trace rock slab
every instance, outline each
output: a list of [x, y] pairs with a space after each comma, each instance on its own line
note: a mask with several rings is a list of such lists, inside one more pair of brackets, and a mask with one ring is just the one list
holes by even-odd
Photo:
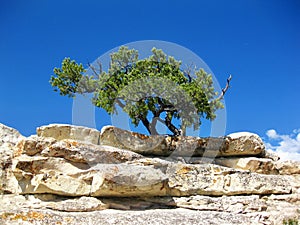
[[283, 162], [273, 155], [268, 155], [261, 140], [257, 135], [249, 133], [238, 133], [219, 138], [171, 137], [165, 136], [148, 136], [123, 130], [113, 127], [104, 127], [101, 132], [94, 129], [69, 125], [56, 124], [37, 128], [37, 135], [24, 137], [14, 129], [1, 125], [0, 130], [1, 193], [0, 200], [0, 224], [7, 224], [158, 224], [180, 223], [185, 224], [212, 224], [282, 224], [283, 219], [300, 217], [300, 163], [292, 161]]

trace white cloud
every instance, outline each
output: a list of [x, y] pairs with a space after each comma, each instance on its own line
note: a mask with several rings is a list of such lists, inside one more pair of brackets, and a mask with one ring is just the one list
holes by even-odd
[[276, 153], [280, 156], [281, 160], [295, 160], [300, 161], [300, 129], [297, 129], [293, 130], [292, 134], [286, 135], [282, 135], [277, 133], [276, 130], [272, 129], [266, 132], [266, 134], [268, 138], [269, 139], [265, 141], [265, 143], [267, 150], [270, 150]]
[[277, 132], [273, 129], [269, 130], [266, 132], [266, 134], [269, 138], [274, 139], [278, 138]]

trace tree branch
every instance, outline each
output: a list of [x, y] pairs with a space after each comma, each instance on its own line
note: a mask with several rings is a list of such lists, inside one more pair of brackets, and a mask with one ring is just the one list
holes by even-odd
[[175, 127], [172, 123], [171, 120], [168, 115], [170, 114], [168, 112], [165, 118], [165, 124], [168, 128], [175, 136], [179, 136], [181, 134], [180, 130]]
[[223, 99], [223, 98], [225, 94], [229, 88], [230, 86], [230, 82], [232, 78], [231, 74], [227, 79], [226, 85], [225, 88], [222, 89], [222, 93], [220, 95], [215, 101], [219, 101], [219, 100]]
[[145, 117], [140, 116], [142, 115], [138, 115], [138, 117], [142, 122], [143, 124], [146, 128], [150, 135], [151, 134], [157, 134], [157, 133], [155, 129], [156, 128], [152, 129], [150, 128], [150, 124], [148, 119]]
[[93, 66], [88, 62], [88, 67], [91, 68], [91, 69], [96, 77], [98, 78], [99, 75], [95, 67]]

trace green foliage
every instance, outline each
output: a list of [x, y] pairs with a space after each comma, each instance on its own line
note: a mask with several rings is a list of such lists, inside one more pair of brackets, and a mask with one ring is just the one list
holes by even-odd
[[82, 64], [77, 64], [73, 59], [71, 62], [70, 58], [65, 58], [62, 63], [62, 67], [60, 68], [54, 68], [54, 73], [58, 76], [56, 77], [52, 76], [50, 80], [51, 86], [55, 87], [54, 91], [60, 91], [60, 95], [72, 97], [73, 97], [77, 90], [78, 85], [83, 76], [83, 73], [87, 71], [83, 68]]
[[283, 222], [284, 225], [298, 225], [299, 223], [297, 219], [295, 218], [291, 219], [291, 218], [287, 219], [284, 219]]
[[50, 80], [51, 85], [63, 95], [74, 97], [75, 93], [95, 93], [92, 101], [95, 106], [103, 108], [110, 114], [116, 112], [116, 105], [120, 106], [129, 116], [133, 124], [137, 126], [140, 122], [146, 127], [150, 134], [157, 134], [156, 125], [158, 121], [166, 125], [171, 132], [175, 135], [180, 135], [180, 129], [174, 125], [173, 119], [181, 119], [181, 128], [182, 130], [193, 125], [196, 130], [199, 126], [201, 117], [212, 120], [215, 118], [215, 111], [224, 107], [213, 86], [213, 82], [212, 75], [206, 73], [203, 69], [192, 71], [194, 75], [193, 79], [189, 71], [181, 71], [181, 62], [171, 56], [167, 56], [161, 49], [152, 48], [152, 55], [144, 59], [138, 59], [138, 51], [122, 46], [119, 51], [111, 54], [110, 66], [107, 72], [93, 70], [95, 76], [86, 75], [83, 66], [68, 58], [64, 59], [61, 68], [55, 68], [54, 72], [56, 76], [52, 76]]

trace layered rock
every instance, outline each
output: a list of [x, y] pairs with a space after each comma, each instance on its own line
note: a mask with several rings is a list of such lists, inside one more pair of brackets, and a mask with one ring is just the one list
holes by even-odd
[[102, 127], [100, 141], [101, 145], [107, 145], [129, 150], [145, 155], [162, 156], [183, 156], [187, 157], [194, 156], [212, 157], [250, 155], [259, 156], [265, 154], [265, 147], [258, 135], [246, 132], [235, 133], [222, 138], [203, 138], [184, 136], [157, 136], [155, 135], [151, 136], [143, 135], [138, 133], [127, 131], [111, 126]]
[[[0, 198], [0, 223], [13, 224], [17, 218], [35, 224], [47, 223], [67, 217], [71, 220], [61, 224], [78, 224], [81, 218], [86, 218], [81, 224], [96, 223], [102, 220], [101, 224], [111, 223], [108, 217], [109, 213], [113, 214], [121, 224], [126, 224], [129, 220], [123, 217], [122, 210], [146, 210], [137, 212], [131, 211], [130, 216], [138, 216], [153, 223], [158, 223], [163, 215], [169, 219], [161, 224], [169, 224], [172, 220], [171, 215], [181, 221], [185, 219], [193, 224], [200, 220], [204, 220], [202, 224], [237, 224], [243, 221], [247, 224], [277, 224], [287, 217], [290, 218], [299, 216], [300, 192], [300, 163], [291, 161], [287, 162], [277, 161], [276, 155], [271, 156], [267, 153], [261, 140], [257, 135], [249, 133], [238, 133], [219, 138], [174, 137], [166, 136], [149, 136], [122, 130], [114, 127], [104, 127], [101, 132], [93, 129], [76, 126], [55, 124], [38, 128], [36, 135], [25, 138], [15, 130], [2, 125], [0, 129], [1, 143], [0, 147], [2, 183], [1, 192], [6, 194]], [[79, 214], [77, 213], [97, 211], [97, 214]], [[176, 212], [175, 208], [183, 209]], [[202, 211], [195, 214], [194, 210]], [[282, 214], [283, 209], [286, 213]]]

